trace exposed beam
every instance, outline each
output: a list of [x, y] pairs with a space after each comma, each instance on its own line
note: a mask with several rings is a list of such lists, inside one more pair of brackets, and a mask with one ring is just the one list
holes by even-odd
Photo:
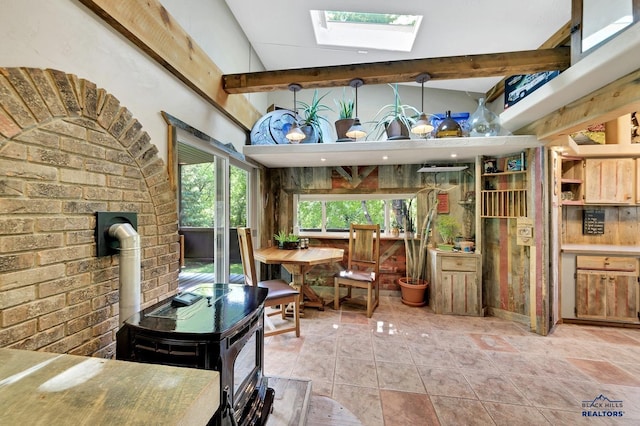
[[[570, 41], [571, 33], [570, 31], [571, 27], [571, 21], [569, 21], [564, 25], [537, 49], [550, 49], [566, 45]], [[485, 94], [486, 101], [491, 102], [498, 98], [502, 94], [504, 93], [505, 85], [505, 80], [510, 76], [506, 76]]]
[[564, 70], [570, 66], [570, 49], [565, 47], [558, 48], [514, 52], [394, 61], [296, 69], [233, 74], [225, 74], [222, 79], [225, 92], [232, 94], [287, 90], [289, 83], [298, 83], [304, 88], [320, 88], [342, 86], [347, 86], [353, 78], [360, 78], [367, 84], [378, 84], [415, 81], [417, 76], [422, 73], [428, 73], [432, 80], [441, 80], [527, 74], [550, 70]]
[[230, 96], [222, 89], [222, 72], [217, 66], [168, 12], [158, 0], [133, 1], [129, 0], [79, 0], [87, 7], [160, 64], [198, 94], [243, 128], [249, 130], [261, 115], [244, 96]]
[[539, 140], [551, 141], [584, 129], [590, 125], [606, 122], [628, 113], [640, 110], [640, 70], [637, 70], [545, 116], [514, 132], [516, 134], [535, 134]]

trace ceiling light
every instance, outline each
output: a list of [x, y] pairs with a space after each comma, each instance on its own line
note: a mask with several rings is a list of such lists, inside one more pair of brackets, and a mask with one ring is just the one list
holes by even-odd
[[288, 86], [289, 90], [293, 92], [294, 96], [293, 110], [292, 110], [294, 117], [294, 122], [289, 130], [285, 136], [291, 143], [298, 143], [306, 137], [298, 125], [297, 121], [296, 94], [302, 87], [298, 84], [293, 83]]
[[465, 165], [438, 165], [434, 164], [430, 165], [428, 164], [420, 168], [418, 172], [430, 173], [439, 172], [460, 171], [469, 168]]
[[417, 82], [421, 83], [421, 96], [422, 100], [421, 107], [421, 112], [418, 120], [411, 129], [411, 132], [417, 134], [426, 138], [428, 134], [432, 132], [434, 128], [428, 120], [427, 116], [424, 112], [424, 82], [430, 80], [430, 76], [427, 72], [419, 75], [416, 79]]
[[388, 160], [388, 156], [386, 155], [385, 155], [381, 158], [384, 160]]
[[356, 140], [359, 138], [363, 138], [367, 136], [367, 134], [360, 122], [358, 115], [358, 88], [364, 84], [363, 79], [356, 78], [351, 80], [349, 84], [351, 87], [355, 88], [355, 114], [354, 123], [349, 129], [346, 133], [346, 136], [352, 139]]

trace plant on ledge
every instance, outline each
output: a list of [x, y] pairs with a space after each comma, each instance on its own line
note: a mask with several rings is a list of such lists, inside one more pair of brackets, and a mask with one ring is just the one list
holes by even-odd
[[436, 228], [441, 237], [443, 241], [443, 244], [452, 246], [454, 238], [459, 232], [460, 228], [460, 224], [453, 216], [447, 215], [442, 215], [437, 217], [436, 222]]
[[382, 135], [386, 132], [388, 140], [406, 139], [410, 139], [409, 131], [415, 123], [420, 113], [415, 107], [401, 103], [399, 94], [397, 84], [389, 84], [394, 93], [394, 103], [383, 106], [378, 112], [375, 117], [376, 120], [373, 133], [377, 133], [377, 138], [380, 139]]
[[[303, 121], [302, 119], [301, 128], [307, 135], [306, 141], [323, 142], [323, 136], [321, 128], [322, 121], [329, 123], [327, 119], [319, 113], [326, 111], [333, 111], [330, 107], [320, 103], [325, 96], [329, 94], [328, 92], [319, 97], [317, 89], [316, 89], [310, 104], [300, 101], [296, 102], [301, 106]], [[306, 131], [304, 126], [309, 126], [307, 129]], [[312, 134], [307, 134], [307, 131], [308, 131]]]

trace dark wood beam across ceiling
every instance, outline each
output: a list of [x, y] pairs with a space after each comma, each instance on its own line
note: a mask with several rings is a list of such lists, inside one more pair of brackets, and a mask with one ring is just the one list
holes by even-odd
[[232, 74], [223, 74], [223, 89], [230, 94], [235, 94], [287, 90], [290, 83], [298, 83], [304, 88], [321, 88], [347, 86], [353, 78], [361, 78], [365, 84], [374, 84], [415, 82], [419, 74], [428, 73], [432, 80], [438, 80], [506, 76], [520, 74], [528, 74], [551, 70], [564, 70], [570, 66], [570, 49], [566, 47], [513, 52], [406, 60], [294, 69]]

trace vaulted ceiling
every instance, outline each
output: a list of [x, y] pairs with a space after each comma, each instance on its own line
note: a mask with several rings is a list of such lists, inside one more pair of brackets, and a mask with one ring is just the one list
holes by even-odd
[[[470, 0], [391, 2], [387, 0], [305, 0], [274, 0], [266, 2], [248, 2], [244, 0], [225, 0], [267, 70], [285, 70], [406, 60], [414, 67], [404, 67], [400, 81], [410, 81], [421, 72], [429, 71], [415, 64], [417, 60], [536, 50], [571, 19], [571, 0], [542, 0], [530, 1], [498, 0]], [[310, 15], [311, 9], [423, 15], [423, 19], [411, 52], [399, 52], [371, 49], [355, 49], [321, 46], [316, 43]], [[476, 70], [478, 77], [470, 77], [470, 73], [433, 79], [424, 86], [474, 92], [487, 92], [504, 77], [515, 73], [507, 66], [515, 64], [511, 58], [500, 62], [506, 74], [500, 76], [500, 70], [482, 73], [483, 65], [469, 64], [468, 71]], [[242, 84], [237, 82], [230, 93], [271, 90], [275, 87], [252, 85], [250, 89], [241, 89]], [[366, 78], [367, 65], [358, 69], [361, 78]], [[442, 66], [459, 64], [439, 64], [433, 59], [430, 64]], [[369, 83], [386, 82], [379, 78]], [[389, 69], [393, 73], [400, 74], [398, 69]], [[540, 62], [549, 60], [541, 57]]]

